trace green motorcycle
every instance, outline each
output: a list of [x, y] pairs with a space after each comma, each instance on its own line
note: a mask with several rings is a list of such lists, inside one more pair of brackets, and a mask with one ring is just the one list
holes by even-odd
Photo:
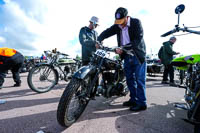
[[[184, 96], [186, 103], [187, 107], [184, 108], [185, 109], [188, 111], [187, 119], [186, 121], [191, 123], [195, 125], [194, 131], [195, 133], [199, 133], [200, 131], [200, 54], [194, 54], [194, 55], [179, 57], [180, 58], [176, 58], [172, 61], [172, 65], [182, 72], [185, 71], [186, 75], [185, 76], [185, 96]], [[178, 23], [173, 30], [170, 31], [162, 35], [161, 36], [161, 37], [165, 37], [169, 35], [180, 31], [192, 33], [200, 35], [200, 31], [196, 31], [188, 29], [188, 27], [183, 26], [185, 27], [181, 28], [179, 26], [179, 22], [180, 14], [184, 11], [185, 7], [182, 3], [181, 5], [177, 6], [175, 10], [175, 13], [178, 14]], [[185, 75], [182, 75], [182, 80], [184, 76]], [[183, 108], [183, 107], [180, 106], [180, 108]]]
[[193, 123], [197, 123], [200, 122], [200, 112], [196, 112], [200, 107], [197, 107], [198, 104], [199, 106], [200, 96], [200, 54], [195, 54], [193, 55], [180, 57], [173, 60], [171, 64], [181, 71], [185, 71], [187, 73], [185, 77], [185, 89], [186, 87], [185, 94], [185, 100], [188, 106], [187, 108], [188, 112], [188, 117], [189, 121]]
[[186, 72], [190, 66], [191, 65], [195, 65], [195, 64], [200, 62], [200, 54], [193, 54], [195, 55], [184, 56], [176, 58], [173, 60], [172, 61], [172, 65], [176, 67], [177, 68], [179, 72], [180, 86], [183, 84], [185, 85], [183, 86], [185, 89], [186, 85], [186, 80], [184, 83], [184, 80], [186, 76]]

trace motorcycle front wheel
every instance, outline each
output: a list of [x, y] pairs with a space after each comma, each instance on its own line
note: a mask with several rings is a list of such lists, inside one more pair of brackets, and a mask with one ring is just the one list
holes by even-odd
[[60, 125], [65, 127], [69, 127], [70, 126], [77, 121], [77, 120], [81, 115], [85, 109], [89, 101], [90, 100], [86, 98], [87, 90], [89, 83], [90, 78], [88, 77], [87, 79], [81, 80], [76, 78], [72, 78], [70, 82], [67, 86], [61, 97], [57, 110], [57, 120]]
[[29, 71], [27, 81], [30, 88], [34, 91], [40, 93], [42, 93], [50, 91], [58, 82], [58, 75], [57, 75], [55, 70], [51, 67], [48, 65], [43, 65], [39, 66], [36, 66], [34, 67]]
[[194, 133], [200, 133], [200, 124], [198, 125], [194, 125]]

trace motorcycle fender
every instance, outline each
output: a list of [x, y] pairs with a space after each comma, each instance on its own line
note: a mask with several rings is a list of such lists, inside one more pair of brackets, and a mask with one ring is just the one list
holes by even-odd
[[89, 74], [90, 74], [94, 72], [94, 66], [91, 66], [87, 65], [89, 66], [84, 66], [79, 69], [79, 70], [72, 76], [79, 79], [83, 79]]

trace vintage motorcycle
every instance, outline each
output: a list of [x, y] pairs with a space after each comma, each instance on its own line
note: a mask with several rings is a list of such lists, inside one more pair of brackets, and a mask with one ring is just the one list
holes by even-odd
[[58, 51], [54, 50], [54, 52], [50, 51], [44, 51], [45, 54], [48, 59], [48, 62], [45, 63], [43, 62], [37, 64], [29, 71], [27, 79], [28, 85], [30, 88], [32, 90], [38, 93], [42, 93], [47, 92], [54, 88], [55, 85], [59, 83], [58, 82], [59, 80], [63, 80], [68, 81], [72, 74], [73, 74], [77, 71], [81, 64], [82, 63], [78, 60], [71, 58], [69, 58], [69, 55], [62, 53], [61, 53]]
[[[67, 127], [68, 127], [77, 121], [77, 120], [81, 115], [85, 109], [87, 105], [90, 100], [95, 98], [96, 94], [101, 95], [106, 98], [109, 98], [113, 96], [125, 96], [128, 92], [124, 75], [124, 73], [121, 59], [111, 59], [109, 54], [115, 51], [113, 48], [103, 47], [103, 46], [95, 52], [89, 64], [90, 65], [84, 66], [77, 71], [73, 76], [71, 80], [64, 91], [59, 102], [59, 104], [57, 110], [57, 119], [60, 125]], [[124, 50], [127, 54], [132, 55], [131, 51]]]
[[[180, 70], [186, 71], [185, 84], [185, 89], [186, 87], [185, 94], [185, 99], [187, 106], [188, 107], [178, 106], [178, 107], [186, 109], [188, 112], [187, 118], [189, 119], [185, 120], [195, 125], [195, 132], [200, 132], [200, 89], [200, 54], [194, 54], [196, 55], [185, 56], [177, 58], [172, 61], [172, 65], [176, 67]], [[178, 23], [173, 30], [170, 31], [160, 36], [163, 37], [164, 37], [179, 31], [187, 32], [196, 34], [200, 35], [200, 31], [197, 31], [191, 30], [187, 27], [180, 28], [179, 25], [179, 20], [180, 14], [184, 11], [185, 7], [182, 3], [181, 5], [177, 6], [175, 10], [175, 13], [178, 14]]]

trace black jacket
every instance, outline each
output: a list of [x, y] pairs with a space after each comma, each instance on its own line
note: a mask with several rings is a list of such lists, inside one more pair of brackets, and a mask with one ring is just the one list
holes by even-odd
[[16, 52], [13, 56], [9, 57], [0, 55], [0, 72], [3, 71], [11, 69], [15, 67], [17, 66], [15, 65], [22, 65], [24, 61], [24, 57], [20, 52], [16, 51]]
[[[130, 17], [130, 26], [128, 30], [129, 32], [130, 41], [132, 46], [132, 48], [134, 51], [134, 53], [141, 63], [145, 62], [146, 56], [146, 46], [143, 37], [143, 29], [141, 23], [139, 19], [133, 18]], [[107, 38], [112, 36], [116, 34], [117, 34], [117, 38], [118, 46], [121, 46], [121, 42], [120, 37], [121, 30], [117, 24], [112, 25], [112, 26], [101, 33], [98, 38], [98, 42], [99, 40], [100, 42]]]
[[84, 28], [81, 28], [79, 35], [79, 39], [80, 43], [82, 46], [82, 60], [85, 61], [90, 61], [90, 57], [92, 56], [92, 52], [95, 52], [96, 50], [95, 43], [96, 45], [97, 37], [97, 32], [95, 30], [91, 30], [91, 29], [87, 27], [82, 27]]

